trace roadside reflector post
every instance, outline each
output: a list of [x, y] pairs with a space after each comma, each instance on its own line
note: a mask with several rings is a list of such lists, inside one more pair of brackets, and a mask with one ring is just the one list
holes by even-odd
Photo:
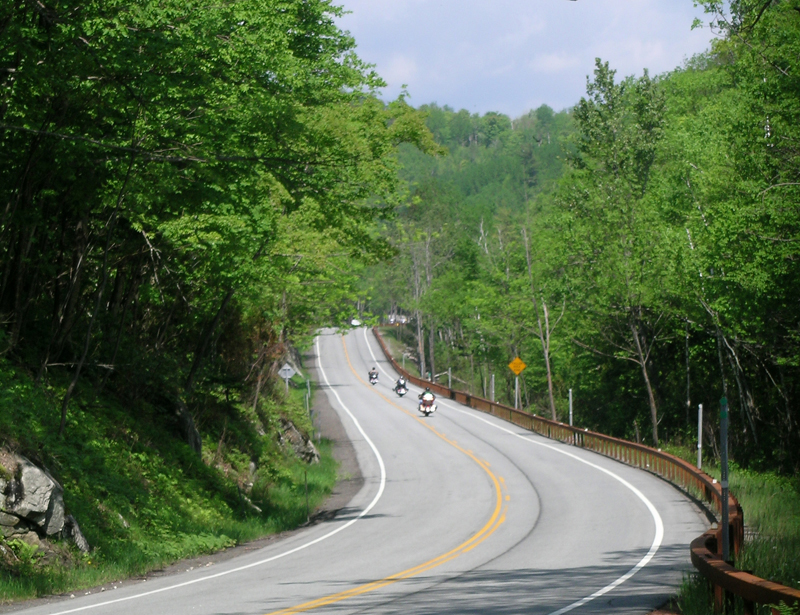
[[495, 375], [491, 374], [490, 396], [491, 401], [495, 403]]
[[729, 495], [728, 470], [728, 402], [725, 396], [720, 401], [720, 436], [721, 474], [722, 508], [722, 556], [724, 561], [728, 562], [730, 558], [729, 521], [729, 506], [728, 499]]
[[698, 404], [698, 433], [697, 456], [697, 468], [700, 469], [702, 468], [702, 432], [703, 410], [703, 404]]

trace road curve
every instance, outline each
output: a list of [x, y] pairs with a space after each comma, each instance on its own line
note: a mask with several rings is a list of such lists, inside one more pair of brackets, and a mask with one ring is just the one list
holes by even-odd
[[[18, 612], [33, 615], [167, 613], [171, 615], [330, 613], [542, 614], [646, 613], [665, 602], [690, 567], [688, 543], [706, 528], [701, 512], [672, 486], [654, 476], [584, 450], [554, 442], [492, 417], [441, 399], [438, 413], [426, 419], [415, 413], [416, 390], [402, 400], [390, 391], [396, 375], [365, 328], [342, 335], [325, 331], [316, 342], [319, 382], [352, 442], [363, 479], [362, 488], [336, 516], [258, 550], [210, 567], [124, 586], [116, 590], [42, 605]], [[373, 364], [383, 373], [377, 386], [367, 384], [366, 373]]]

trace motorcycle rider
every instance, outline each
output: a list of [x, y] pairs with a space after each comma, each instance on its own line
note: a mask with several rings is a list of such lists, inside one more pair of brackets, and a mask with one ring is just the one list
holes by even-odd
[[426, 387], [425, 391], [421, 393], [418, 397], [420, 401], [420, 407], [425, 403], [430, 402], [430, 405], [432, 405], [435, 399], [435, 395], [432, 392], [429, 387]]
[[404, 377], [400, 376], [398, 380], [396, 382], [395, 389], [394, 387], [395, 392], [402, 388], [407, 389], [407, 383]]
[[374, 366], [369, 372], [369, 377], [370, 381], [374, 381], [373, 380], [377, 381], [378, 379], [378, 372], [377, 370]]

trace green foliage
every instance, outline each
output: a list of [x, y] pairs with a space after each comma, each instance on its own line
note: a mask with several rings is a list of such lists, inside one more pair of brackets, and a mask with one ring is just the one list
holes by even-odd
[[737, 563], [740, 568], [752, 570], [759, 576], [796, 588], [800, 588], [800, 564], [796, 556], [800, 547], [800, 485], [794, 480], [771, 473], [756, 472], [733, 467], [730, 474], [732, 489], [746, 513], [746, 524], [755, 531], [752, 539], [746, 542], [741, 558]]
[[401, 175], [409, 184], [409, 199], [381, 229], [399, 252], [392, 264], [365, 270], [372, 312], [406, 315], [410, 321], [395, 330], [421, 372], [443, 382], [450, 367], [456, 387], [486, 396], [493, 375], [496, 399], [512, 405], [514, 378], [506, 364], [517, 355], [529, 365], [520, 378], [522, 403], [529, 411], [566, 420], [568, 390], [572, 389], [576, 424], [614, 435], [656, 443], [694, 459], [697, 405], [703, 403], [707, 458], [717, 455], [719, 398], [727, 396], [730, 407], [730, 454], [742, 470], [741, 496], [747, 520], [760, 532], [745, 550], [746, 567], [796, 587], [796, 491], [777, 484], [800, 471], [800, 388], [800, 279], [797, 205], [800, 195], [800, 83], [792, 61], [800, 56], [800, 6], [796, 0], [719, 2], [703, 1], [717, 36], [710, 49], [667, 75], [618, 78], [611, 66], [598, 59], [584, 98], [566, 113], [543, 107], [511, 122], [434, 105], [425, 106], [429, 129], [450, 154], [435, 160], [407, 146], [400, 149]]
[[[353, 51], [355, 42], [334, 23], [341, 10], [324, 1], [247, 0], [208, 8], [197, 2], [138, 0], [131, 2], [88, 2], [76, 12], [60, 2], [46, 9], [24, 3], [8, 8], [0, 51], [6, 69], [0, 81], [0, 197], [8, 206], [0, 218], [0, 353], [9, 354], [42, 380], [65, 370], [125, 399], [164, 406], [185, 402], [191, 410], [221, 389], [244, 398], [285, 355], [287, 342], [302, 344], [316, 327], [343, 322], [352, 310], [359, 268], [391, 253], [390, 245], [373, 230], [372, 222], [398, 200], [396, 146], [407, 142], [430, 154], [440, 151], [424, 124], [424, 116], [400, 99], [385, 104], [374, 95], [383, 82]], [[62, 401], [65, 419], [74, 384]]]
[[[63, 2], [9, 4], [2, 19], [0, 98], [0, 332], [0, 442], [45, 463], [64, 486], [66, 503], [97, 552], [73, 571], [48, 569], [2, 590], [20, 596], [146, 570], [172, 559], [216, 549], [251, 537], [297, 525], [306, 503], [297, 492], [307, 470], [275, 441], [281, 416], [310, 433], [311, 423], [298, 396], [285, 397], [270, 376], [295, 348], [307, 344], [316, 328], [348, 321], [359, 296], [359, 271], [394, 252], [373, 222], [396, 206], [405, 190], [398, 176], [397, 147], [404, 142], [432, 155], [442, 151], [424, 125], [425, 116], [400, 98], [384, 104], [375, 95], [384, 82], [354, 54], [355, 41], [335, 24], [342, 11], [327, 1], [246, 0], [212, 6], [191, 0], [88, 1], [77, 10]], [[309, 470], [312, 506], [329, 490], [334, 471], [329, 462]], [[202, 442], [201, 455], [185, 446]]]
[[796, 605], [793, 607], [788, 605], [782, 601], [777, 605], [769, 605], [769, 607], [776, 610], [781, 615], [795, 615], [800, 612], [800, 608]]
[[[219, 400], [214, 404], [208, 402], [200, 415], [206, 441], [204, 460], [200, 460], [172, 432], [170, 415], [142, 401], [132, 408], [110, 398], [99, 398], [90, 404], [79, 394], [70, 412], [69, 439], [58, 438], [54, 429], [58, 417], [51, 405], [61, 396], [57, 386], [39, 387], [22, 371], [0, 359], [0, 408], [14, 408], [14, 412], [0, 412], [0, 430], [6, 443], [23, 450], [48, 467], [64, 486], [66, 509], [77, 518], [94, 552], [86, 558], [71, 556], [69, 566], [57, 563], [43, 567], [35, 547], [11, 542], [19, 561], [10, 568], [0, 567], [0, 601], [87, 586], [145, 572], [185, 557], [208, 553], [264, 535], [289, 529], [305, 520], [304, 472], [309, 474], [309, 502], [313, 510], [332, 489], [336, 479], [336, 467], [327, 444], [322, 445], [323, 462], [309, 467], [277, 443], [277, 417], [281, 413], [295, 419], [300, 429], [310, 430], [310, 422], [299, 399], [290, 399], [285, 406], [266, 396], [254, 415], [251, 407]], [[218, 422], [210, 417], [215, 413], [224, 414], [222, 431], [211, 437]], [[263, 510], [259, 514], [247, 500]]]
[[381, 229], [400, 254], [391, 265], [366, 270], [370, 307], [375, 313], [401, 312], [410, 317], [416, 360], [422, 372], [453, 370], [462, 386], [486, 395], [484, 383], [494, 373], [498, 399], [512, 404], [513, 378], [505, 366], [517, 354], [529, 365], [521, 377], [524, 407], [565, 419], [567, 390], [574, 391], [576, 421], [616, 436], [680, 443], [694, 438], [696, 404], [704, 404], [706, 439], [717, 430], [717, 402], [724, 394], [731, 402], [731, 454], [742, 466], [791, 474], [800, 468], [797, 398], [800, 361], [798, 302], [798, 158], [800, 82], [785, 60], [800, 53], [797, 2], [780, 2], [704, 2], [720, 35], [708, 52], [665, 75], [617, 78], [611, 66], [598, 60], [585, 97], [568, 113], [542, 107], [510, 123], [433, 105], [423, 107], [433, 136], [449, 149], [449, 157], [433, 159], [407, 145], [400, 150], [401, 174], [409, 184], [409, 202]]
[[13, 574], [20, 576], [28, 576], [35, 572], [37, 564], [44, 556], [42, 552], [36, 545], [32, 545], [17, 539], [10, 539], [5, 544], [9, 547], [13, 553], [15, 561], [12, 570]]

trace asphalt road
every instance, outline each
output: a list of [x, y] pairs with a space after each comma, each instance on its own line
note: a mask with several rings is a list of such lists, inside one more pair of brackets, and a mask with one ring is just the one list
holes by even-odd
[[[426, 419], [416, 412], [416, 390], [401, 400], [391, 391], [395, 375], [370, 332], [360, 328], [343, 337], [330, 331], [318, 337], [316, 362], [321, 384], [350, 441], [361, 475], [353, 496], [335, 516], [260, 548], [211, 566], [141, 582], [129, 582], [113, 590], [40, 605], [19, 612], [33, 615], [79, 613], [209, 615], [213, 614], [262, 615], [277, 613], [481, 614], [646, 613], [665, 602], [690, 568], [688, 543], [708, 526], [699, 509], [674, 488], [657, 477], [594, 454], [542, 438], [490, 416], [441, 399], [438, 412]], [[382, 373], [378, 385], [369, 386], [366, 372], [375, 364]]]

